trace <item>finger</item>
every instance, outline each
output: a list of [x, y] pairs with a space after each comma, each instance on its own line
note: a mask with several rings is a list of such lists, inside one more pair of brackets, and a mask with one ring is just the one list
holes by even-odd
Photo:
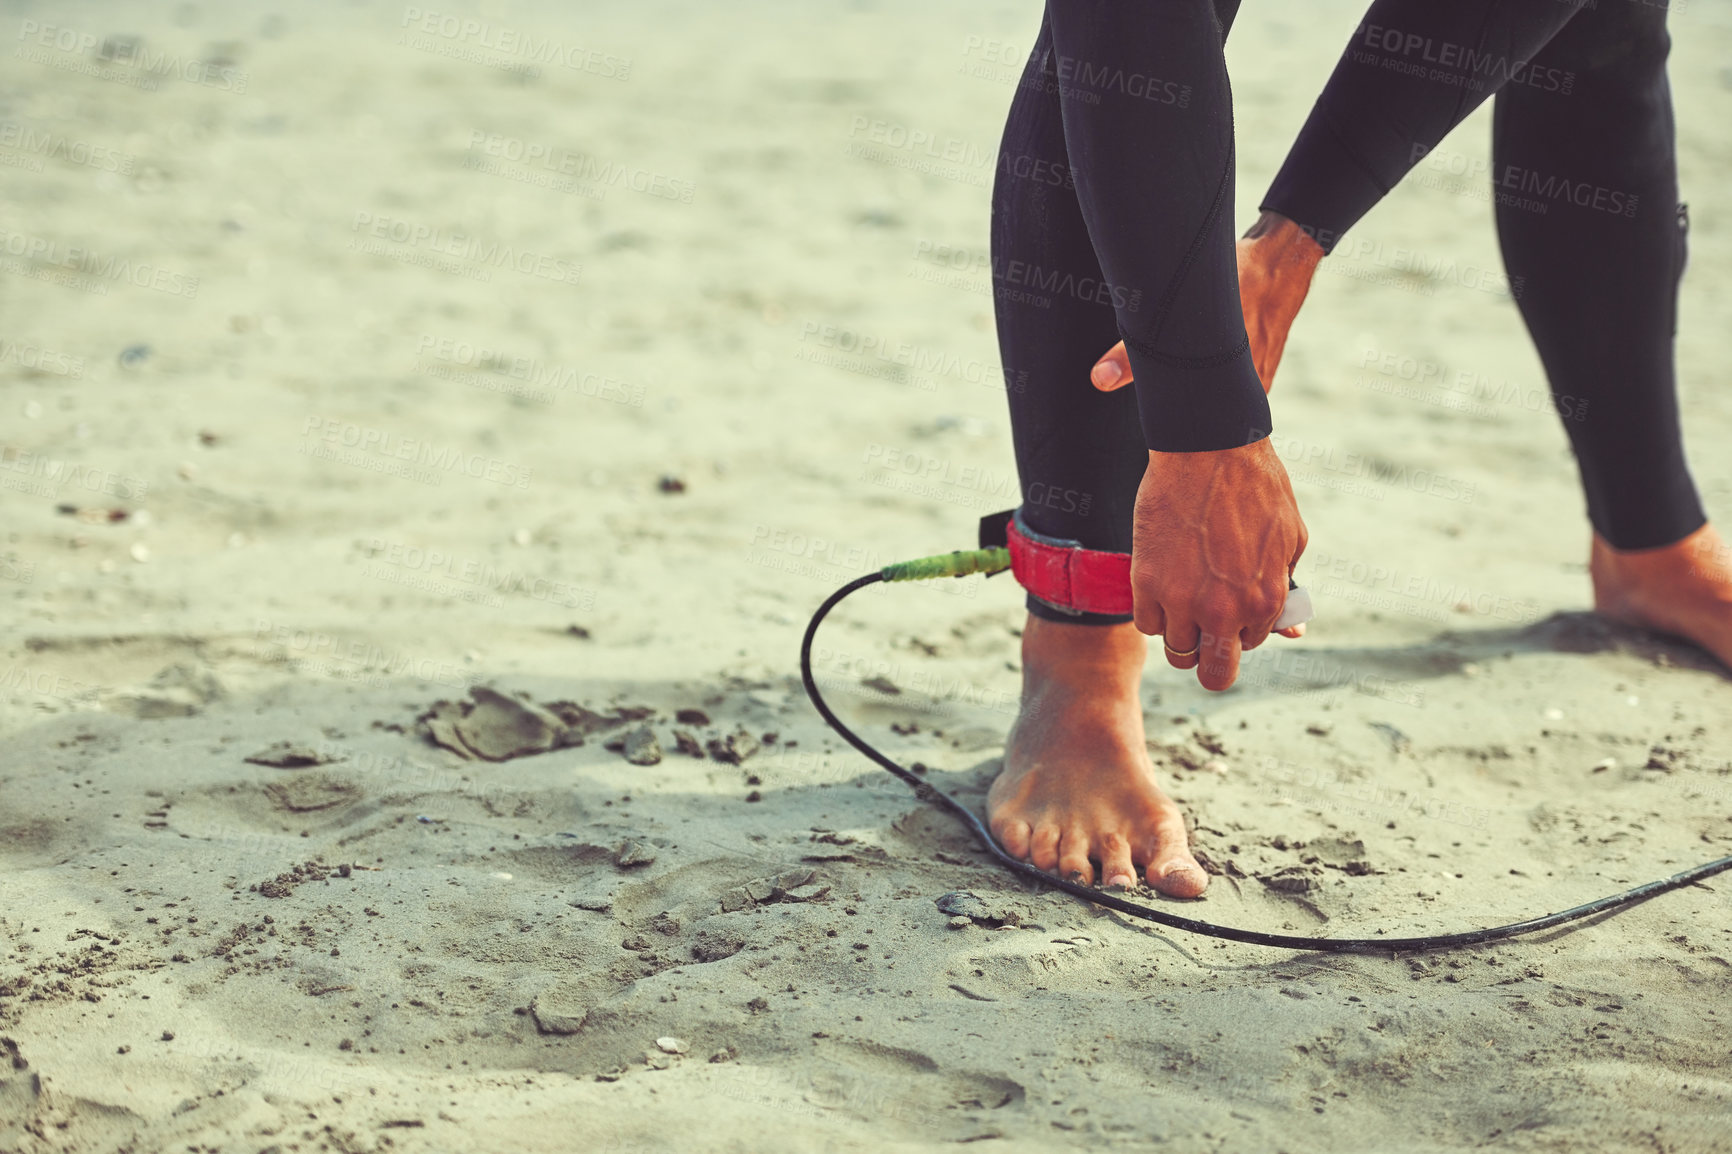
[[1262, 351], [1260, 356], [1254, 357], [1254, 367], [1267, 394], [1272, 390], [1273, 379], [1281, 359], [1286, 339], [1285, 332], [1272, 335], [1264, 332], [1260, 343]]
[[1133, 382], [1133, 376], [1125, 345], [1121, 340], [1091, 368], [1091, 383], [1099, 390], [1105, 392], [1114, 391]]
[[1266, 641], [1275, 622], [1279, 620], [1284, 607], [1285, 591], [1270, 590], [1266, 601], [1262, 602], [1260, 608], [1249, 608], [1240, 617], [1251, 617], [1253, 621], [1240, 630], [1238, 636], [1241, 652], [1248, 652], [1257, 648]]
[[1073, 827], [1066, 830], [1059, 847], [1058, 872], [1060, 877], [1083, 885], [1092, 884], [1093, 870], [1089, 858], [1090, 840], [1081, 829]]
[[1189, 839], [1182, 816], [1174, 809], [1161, 818], [1158, 828], [1158, 841], [1154, 855], [1146, 871], [1146, 879], [1152, 887], [1165, 894], [1176, 897], [1197, 897], [1208, 887], [1208, 875], [1197, 862], [1189, 849]]
[[1240, 645], [1237, 631], [1230, 625], [1217, 622], [1201, 630], [1199, 655], [1197, 660], [1198, 680], [1207, 690], [1220, 691], [1230, 688], [1239, 673]]
[[1136, 595], [1133, 585], [1133, 618], [1138, 631], [1147, 636], [1160, 636], [1165, 631], [1166, 617], [1160, 604], [1151, 600], [1146, 600]]
[[1133, 862], [1129, 843], [1121, 834], [1106, 834], [1100, 841], [1099, 852], [1102, 864], [1101, 872], [1104, 886], [1128, 887], [1136, 883], [1137, 874]]
[[[1308, 545], [1308, 532], [1301, 518], [1298, 525], [1298, 539], [1296, 547], [1288, 566], [1288, 576], [1291, 583], [1296, 568]], [[1304, 621], [1295, 625], [1278, 631], [1281, 635], [1295, 639], [1304, 637], [1306, 630]]]
[[1194, 622], [1168, 617], [1163, 635], [1164, 653], [1169, 664], [1175, 669], [1188, 670], [1198, 665], [1198, 649], [1200, 638], [1200, 631]]

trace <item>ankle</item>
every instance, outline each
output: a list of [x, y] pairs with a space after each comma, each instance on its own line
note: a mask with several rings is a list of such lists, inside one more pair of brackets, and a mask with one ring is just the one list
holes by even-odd
[[1029, 614], [1022, 637], [1022, 656], [1026, 685], [1030, 680], [1073, 682], [1084, 682], [1107, 691], [1117, 688], [1137, 692], [1147, 652], [1147, 640], [1132, 624], [1110, 625], [1083, 625], [1055, 622]]
[[1618, 550], [1596, 532], [1592, 536], [1589, 570], [1596, 587], [1604, 585], [1630, 586], [1655, 583], [1676, 590], [1680, 582], [1703, 582], [1718, 586], [1732, 585], [1732, 552], [1710, 523], [1676, 542], [1648, 549]]

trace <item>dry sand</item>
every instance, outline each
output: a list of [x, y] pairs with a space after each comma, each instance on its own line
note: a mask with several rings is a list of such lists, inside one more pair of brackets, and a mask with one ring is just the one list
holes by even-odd
[[[1309, 957], [1155, 931], [1005, 878], [958, 829], [831, 738], [800, 695], [793, 658], [804, 618], [828, 590], [873, 565], [970, 543], [974, 518], [1016, 501], [984, 264], [992, 157], [1035, 4], [491, 4], [425, 21], [394, 5], [9, 4], [0, 59], [0, 407], [4, 680], [0, 795], [0, 1151], [872, 1151], [990, 1140], [993, 1150], [1732, 1150], [1732, 916], [1723, 879], [1563, 933], [1427, 959]], [[1281, 439], [1310, 527], [1318, 620], [1302, 644], [1270, 644], [1224, 696], [1156, 667], [1145, 680], [1152, 746], [1218, 874], [1204, 902], [1170, 908], [1235, 925], [1334, 934], [1452, 930], [1558, 909], [1732, 851], [1732, 684], [1705, 656], [1586, 616], [1585, 525], [1569, 455], [1514, 307], [1496, 277], [1497, 255], [1481, 181], [1450, 174], [1487, 151], [1483, 112], [1353, 234], [1382, 248], [1332, 259], [1292, 340], [1275, 398]], [[1017, 683], [1019, 596], [1005, 577], [863, 594], [822, 635], [819, 677], [874, 741], [976, 804], [995, 770]], [[1712, 512], [1732, 515], [1732, 404], [1722, 378], [1732, 190], [1726, 142], [1732, 7], [1696, 0], [1673, 19], [1681, 162], [1696, 225], [1679, 352], [1693, 460]], [[1351, 2], [1251, 2], [1233, 39], [1244, 221], [1359, 13]], [[665, 758], [641, 767], [606, 746], [636, 721], [537, 756], [491, 764], [430, 744], [415, 718], [477, 684], [611, 712], [644, 707]], [[934, 899], [961, 888], [1014, 925], [950, 928]], [[325, 763], [282, 769], [245, 760], [283, 741]], [[761, 743], [741, 764], [677, 752], [675, 729], [729, 758]], [[1405, 358], [1444, 366], [1443, 386], [1403, 379]], [[1456, 272], [1404, 274], [1398, 247]]]

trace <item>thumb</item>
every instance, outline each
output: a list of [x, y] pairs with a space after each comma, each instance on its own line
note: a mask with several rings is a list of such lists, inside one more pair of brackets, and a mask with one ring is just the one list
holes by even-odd
[[1114, 391], [1133, 382], [1133, 377], [1124, 342], [1121, 341], [1105, 354], [1091, 370], [1091, 383], [1099, 390], [1105, 392]]

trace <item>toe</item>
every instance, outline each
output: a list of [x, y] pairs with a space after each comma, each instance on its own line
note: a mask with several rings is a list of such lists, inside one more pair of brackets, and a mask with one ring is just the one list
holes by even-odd
[[1036, 867], [1050, 872], [1057, 867], [1059, 859], [1059, 829], [1053, 825], [1039, 825], [1032, 830], [1029, 859]]
[[1090, 840], [1085, 831], [1074, 828], [1066, 831], [1059, 848], [1058, 869], [1059, 876], [1082, 885], [1092, 884], [1093, 872], [1089, 858]]
[[1108, 834], [1100, 839], [1101, 874], [1105, 886], [1129, 887], [1135, 883], [1137, 875], [1133, 864], [1130, 845], [1127, 839], [1119, 834]]
[[1148, 883], [1162, 893], [1175, 897], [1196, 897], [1203, 893], [1208, 884], [1208, 876], [1190, 852], [1188, 837], [1182, 818], [1176, 810], [1171, 810], [1161, 819], [1159, 841], [1146, 872]]
[[1031, 830], [1028, 822], [1007, 818], [995, 820], [992, 824], [992, 832], [1002, 847], [1010, 856], [1020, 859], [1028, 859], [1031, 845]]
[[1207, 873], [1185, 853], [1180, 855], [1184, 860], [1171, 861], [1161, 865], [1151, 865], [1148, 872], [1148, 881], [1152, 887], [1171, 897], [1189, 898], [1200, 896], [1208, 886]]

